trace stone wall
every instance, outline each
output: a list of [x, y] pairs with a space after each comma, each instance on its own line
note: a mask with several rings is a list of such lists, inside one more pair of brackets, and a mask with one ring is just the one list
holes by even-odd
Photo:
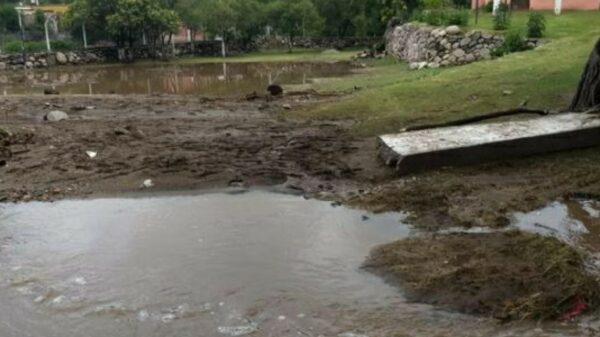
[[411, 23], [390, 28], [386, 33], [386, 51], [391, 55], [410, 63], [410, 68], [419, 69], [427, 67], [434, 68], [465, 64], [490, 58], [493, 50], [502, 46], [504, 42], [504, 36], [485, 32], [476, 31], [464, 32], [457, 26], [451, 26], [444, 28], [427, 26]]
[[[114, 47], [101, 47], [67, 52], [39, 53], [27, 53], [24, 59], [22, 54], [0, 54], [0, 70], [15, 70], [41, 68], [57, 65], [75, 65], [114, 62], [123, 62], [146, 59], [166, 59], [176, 56], [196, 56], [217, 57], [222, 55], [221, 41], [196, 41], [192, 47], [192, 43], [180, 43], [175, 46], [175, 56], [171, 46], [166, 46], [158, 49], [150, 46], [137, 46], [133, 48], [121, 49]], [[371, 38], [299, 38], [294, 40], [294, 46], [298, 48], [332, 48], [341, 49], [355, 47], [366, 47], [382, 40]], [[267, 39], [263, 38], [250, 43], [244, 43], [240, 41], [228, 41], [227, 46], [227, 55], [232, 56], [260, 49], [272, 49], [279, 48], [283, 49], [288, 47], [287, 40], [274, 37]]]
[[0, 54], [0, 70], [15, 70], [39, 68], [43, 68], [55, 65], [72, 65], [96, 63], [101, 63], [106, 62], [108, 58], [105, 51], [90, 49], [92, 50], [64, 52], [48, 53], [26, 53], [25, 55], [21, 54]]

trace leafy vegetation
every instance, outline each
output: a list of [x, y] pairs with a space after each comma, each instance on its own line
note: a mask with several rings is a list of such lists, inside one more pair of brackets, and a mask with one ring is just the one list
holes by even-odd
[[450, 8], [441, 8], [437, 9], [428, 9], [421, 11], [417, 11], [413, 14], [412, 18], [414, 21], [418, 21], [426, 23], [430, 25], [437, 26], [445, 26], [452, 25], [467, 26], [469, 22], [470, 14], [469, 10]]
[[[45, 41], [28, 41], [24, 43], [25, 51], [29, 53], [36, 52], [41, 52], [46, 51], [47, 47]], [[71, 50], [76, 46], [70, 41], [57, 40], [55, 41], [51, 41], [51, 45], [53, 50]], [[18, 53], [22, 51], [21, 41], [11, 41], [4, 44], [3, 48], [6, 52], [13, 53]]]
[[545, 18], [543, 14], [538, 12], [532, 11], [529, 15], [529, 19], [527, 25], [527, 36], [530, 38], [539, 38], [543, 37], [546, 28], [545, 23]]
[[509, 28], [510, 24], [510, 8], [505, 4], [501, 4], [498, 9], [496, 14], [493, 18], [493, 29], [496, 30], [505, 30]]

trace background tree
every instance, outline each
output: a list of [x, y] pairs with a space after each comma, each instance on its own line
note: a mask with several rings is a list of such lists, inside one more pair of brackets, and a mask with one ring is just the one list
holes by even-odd
[[128, 44], [130, 47], [145, 34], [151, 45], [156, 45], [158, 41], [164, 42], [165, 35], [170, 36], [178, 30], [179, 26], [178, 16], [173, 10], [165, 8], [163, 4], [158, 0], [118, 0], [115, 12], [107, 17], [107, 27], [108, 31], [113, 37], [117, 44], [121, 46]]
[[387, 24], [390, 20], [395, 19], [404, 22], [408, 21], [411, 15], [415, 10], [419, 9], [423, 5], [421, 0], [381, 0], [381, 6], [380, 17], [382, 21]]
[[236, 37], [246, 44], [250, 43], [258, 36], [264, 33], [268, 23], [267, 18], [267, 9], [265, 4], [255, 0], [234, 0], [231, 4], [234, 14], [234, 25]]
[[[203, 23], [205, 6], [203, 3], [207, 0], [178, 0], [175, 5], [175, 9], [181, 20], [185, 25], [191, 32], [192, 37], [195, 37], [198, 32], [202, 31], [203, 27]], [[192, 43], [192, 51], [194, 47]]]
[[18, 15], [16, 11], [13, 6], [9, 5], [0, 5], [0, 31], [5, 32], [18, 32], [19, 30]]
[[298, 36], [318, 35], [322, 29], [323, 25], [323, 20], [313, 3], [309, 0], [301, 0], [297, 1], [289, 0], [278, 0], [272, 3], [269, 9], [269, 19], [276, 31], [287, 36], [290, 50], [292, 50], [294, 38]]

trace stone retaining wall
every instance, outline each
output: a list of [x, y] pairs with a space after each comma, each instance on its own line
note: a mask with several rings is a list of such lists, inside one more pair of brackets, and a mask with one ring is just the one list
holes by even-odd
[[495, 49], [501, 47], [504, 42], [504, 36], [485, 32], [476, 31], [464, 32], [457, 26], [451, 26], [444, 28], [425, 26], [412, 23], [390, 28], [386, 34], [386, 51], [391, 55], [410, 63], [411, 68], [422, 68], [426, 67], [433, 68], [464, 64], [491, 58], [491, 52]]
[[[0, 70], [16, 70], [38, 68], [43, 68], [56, 65], [74, 65], [113, 62], [124, 62], [145, 59], [167, 59], [174, 56], [172, 46], [166, 46], [158, 49], [150, 46], [138, 46], [127, 49], [119, 49], [115, 47], [101, 47], [67, 52], [39, 53], [26, 53], [25, 59], [21, 53], [13, 54], [0, 54]], [[364, 38], [299, 38], [294, 40], [294, 46], [298, 48], [332, 48], [341, 49], [353, 47], [366, 47], [382, 39]], [[244, 43], [240, 41], [231, 41], [227, 43], [227, 54], [231, 56], [260, 49], [288, 48], [287, 40], [273, 37], [268, 39], [263, 38], [251, 43]], [[221, 41], [196, 41], [192, 49], [192, 43], [180, 43], [175, 46], [175, 56], [221, 56]]]

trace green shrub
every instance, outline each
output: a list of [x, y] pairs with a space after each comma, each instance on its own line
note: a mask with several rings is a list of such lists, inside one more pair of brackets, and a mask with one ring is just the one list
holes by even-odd
[[510, 26], [510, 9], [508, 5], [503, 3], [502, 2], [499, 7], [496, 14], [493, 19], [493, 29], [496, 30], [507, 30]]
[[491, 55], [493, 57], [500, 57], [506, 54], [523, 51], [529, 49], [527, 45], [526, 40], [523, 33], [519, 30], [512, 30], [505, 36], [505, 40], [502, 47], [492, 50]]
[[525, 38], [523, 34], [520, 30], [512, 30], [505, 36], [504, 47], [505, 51], [508, 53], [523, 51], [527, 49], [527, 44]]
[[433, 26], [442, 26], [455, 25], [464, 26], [468, 25], [470, 14], [468, 10], [463, 10], [452, 8], [447, 8], [445, 9], [429, 9], [415, 12], [411, 19], [415, 21], [423, 22]]
[[539, 38], [543, 37], [546, 27], [545, 22], [545, 18], [542, 13], [532, 11], [529, 15], [529, 19], [527, 25], [527, 36], [530, 38]]
[[[43, 52], [47, 50], [46, 41], [27, 41], [24, 46], [26, 52], [30, 53], [37, 52]], [[53, 50], [71, 50], [76, 49], [75, 44], [70, 41], [62, 41], [58, 40], [56, 41], [51, 41], [51, 45]], [[11, 41], [4, 44], [4, 51], [8, 53], [20, 53], [22, 50], [21, 46], [21, 42], [17, 40], [18, 41]]]
[[467, 26], [469, 22], [470, 14], [469, 10], [461, 10], [456, 9], [449, 11], [447, 18], [446, 25], [450, 25]]
[[447, 8], [450, 4], [448, 0], [423, 0], [423, 7], [426, 9], [438, 9]]

